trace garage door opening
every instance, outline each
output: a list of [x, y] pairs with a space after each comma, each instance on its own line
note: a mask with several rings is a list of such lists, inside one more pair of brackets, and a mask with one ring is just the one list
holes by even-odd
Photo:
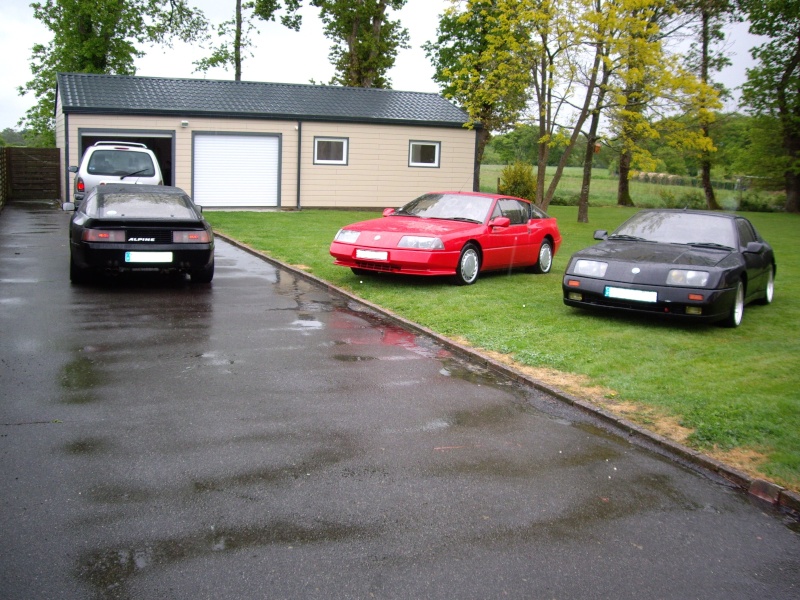
[[79, 141], [80, 156], [70, 160], [70, 164], [77, 165], [80, 161], [86, 148], [100, 141], [118, 141], [143, 144], [153, 151], [158, 160], [164, 180], [164, 185], [174, 185], [173, 156], [173, 136], [170, 132], [163, 135], [156, 136], [152, 134], [120, 133], [113, 132], [103, 132], [81, 133]]

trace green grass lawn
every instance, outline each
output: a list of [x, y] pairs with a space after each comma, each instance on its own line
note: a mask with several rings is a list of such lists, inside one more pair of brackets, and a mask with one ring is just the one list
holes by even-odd
[[290, 265], [294, 265], [439, 333], [512, 360], [521, 368], [540, 369], [532, 373], [562, 374], [568, 392], [590, 398], [642, 424], [754, 474], [760, 475], [795, 490], [800, 490], [800, 299], [799, 216], [773, 213], [752, 213], [748, 215], [777, 253], [776, 301], [770, 306], [748, 305], [742, 326], [734, 330], [711, 326], [691, 326], [657, 320], [593, 314], [564, 306], [561, 295], [561, 279], [570, 253], [594, 243], [594, 229], [613, 229], [637, 209], [591, 206], [589, 224], [577, 223], [577, 208], [554, 206], [548, 211], [558, 219], [564, 241], [549, 275], [536, 275], [520, 272], [482, 275], [477, 284], [461, 288], [441, 279], [384, 277], [357, 277], [348, 269], [334, 266], [327, 249], [338, 228], [354, 221], [378, 216], [378, 212], [306, 210], [298, 212], [205, 212], [213, 228]]

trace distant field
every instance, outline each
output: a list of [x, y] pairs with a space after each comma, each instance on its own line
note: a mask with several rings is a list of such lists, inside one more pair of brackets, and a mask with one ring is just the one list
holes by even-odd
[[[637, 207], [660, 207], [665, 205], [665, 198], [671, 197], [677, 200], [688, 195], [702, 195], [702, 190], [696, 187], [664, 185], [652, 183], [644, 183], [632, 179], [630, 186], [632, 197]], [[607, 206], [617, 204], [618, 179], [605, 169], [594, 169], [590, 189], [590, 206]], [[583, 171], [581, 167], [569, 167], [565, 169], [555, 195], [566, 198], [579, 195], [582, 183]], [[495, 193], [503, 165], [482, 165], [481, 170], [481, 191]], [[727, 190], [717, 190], [717, 200], [725, 209], [735, 209], [738, 204], [737, 197], [738, 192]], [[555, 167], [547, 169], [549, 177], [555, 173]]]

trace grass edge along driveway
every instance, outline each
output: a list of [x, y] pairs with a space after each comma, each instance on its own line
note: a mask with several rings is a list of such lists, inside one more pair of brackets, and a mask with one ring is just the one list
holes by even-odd
[[565, 307], [561, 298], [561, 280], [570, 254], [596, 242], [591, 238], [595, 229], [611, 230], [637, 210], [615, 207], [591, 207], [589, 224], [577, 223], [577, 208], [553, 206], [549, 212], [557, 218], [564, 241], [549, 275], [534, 275], [522, 272], [483, 274], [475, 285], [460, 288], [441, 278], [357, 277], [348, 269], [334, 266], [327, 250], [337, 229], [351, 222], [380, 216], [377, 211], [315, 210], [272, 212], [205, 212], [214, 229], [287, 264], [297, 267], [405, 318], [505, 362], [534, 377], [756, 477], [767, 479], [794, 491], [800, 491], [800, 352], [800, 265], [797, 233], [800, 229], [800, 216], [774, 213], [747, 213], [756, 227], [775, 249], [777, 262], [775, 302], [769, 306], [748, 305], [742, 325], [736, 329], [678, 323], [658, 319], [596, 314]]

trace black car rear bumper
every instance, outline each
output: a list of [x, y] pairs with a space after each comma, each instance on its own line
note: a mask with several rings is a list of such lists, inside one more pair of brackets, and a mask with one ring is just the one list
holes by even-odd
[[116, 271], [158, 270], [163, 271], [182, 271], [189, 272], [209, 267], [213, 262], [214, 244], [162, 244], [152, 245], [112, 243], [95, 243], [81, 242], [72, 246], [72, 259], [76, 267], [86, 269]]

